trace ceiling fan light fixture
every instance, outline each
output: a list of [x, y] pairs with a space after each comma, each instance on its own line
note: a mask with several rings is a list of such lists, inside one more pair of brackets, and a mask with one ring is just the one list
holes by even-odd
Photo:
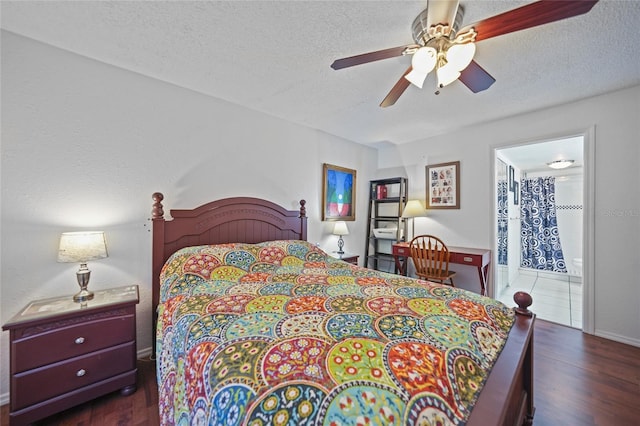
[[547, 163], [547, 166], [553, 169], [562, 169], [566, 168], [570, 166], [574, 163], [574, 160], [558, 160]]
[[460, 77], [461, 73], [455, 69], [456, 68], [450, 65], [451, 64], [446, 64], [445, 66], [438, 68], [436, 73], [438, 81], [438, 87], [441, 88], [446, 86], [450, 84]]
[[476, 48], [474, 43], [468, 43], [464, 44], [453, 44], [445, 52], [441, 52], [439, 58], [437, 71], [438, 83], [438, 87], [441, 88], [450, 84], [459, 78], [461, 74], [460, 72], [468, 66], [472, 60], [475, 54]]
[[[540, 26], [585, 14], [591, 10], [598, 0], [572, 0], [563, 2], [543, 0], [533, 2], [484, 19], [461, 28], [464, 9], [458, 0], [428, 0], [428, 6], [413, 20], [412, 33], [415, 44], [395, 47], [337, 59], [330, 66], [335, 70], [404, 55], [413, 55], [417, 63], [423, 52], [418, 53], [421, 49], [430, 47], [435, 49], [438, 86], [443, 87], [458, 79], [474, 93], [482, 92], [490, 87], [496, 80], [481, 66], [473, 60], [476, 42]], [[380, 104], [381, 107], [387, 107], [395, 104], [411, 83], [419, 87], [423, 85], [427, 75], [432, 69], [422, 65], [418, 66], [416, 73], [411, 73], [416, 66], [412, 61], [412, 67], [402, 75]], [[451, 47], [449, 61], [446, 56]], [[448, 61], [456, 65], [447, 66]], [[439, 88], [435, 93], [440, 94]]]
[[447, 62], [456, 68], [457, 71], [461, 71], [465, 69], [470, 63], [475, 55], [476, 49], [475, 43], [468, 43], [464, 44], [455, 44], [451, 46], [448, 50], [446, 54]]
[[410, 82], [421, 89], [428, 73], [432, 71], [435, 67], [437, 58], [437, 53], [435, 49], [431, 47], [421, 47], [412, 55], [412, 70], [404, 77]]
[[424, 82], [425, 81], [428, 74], [428, 73], [421, 72], [416, 70], [417, 69], [412, 69], [406, 76], [405, 74], [405, 79], [409, 81], [412, 84], [421, 89], [422, 89]]

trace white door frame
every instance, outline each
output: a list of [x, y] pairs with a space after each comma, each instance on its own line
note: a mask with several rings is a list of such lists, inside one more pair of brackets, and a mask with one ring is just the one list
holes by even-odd
[[[583, 246], [583, 261], [582, 282], [583, 290], [582, 329], [585, 333], [594, 334], [595, 330], [594, 320], [595, 316], [595, 287], [594, 283], [595, 271], [595, 198], [594, 194], [595, 188], [595, 129], [593, 126], [588, 129], [532, 140], [490, 146], [490, 162], [491, 166], [490, 175], [492, 195], [497, 187], [496, 174], [496, 167], [497, 151], [507, 148], [547, 142], [574, 137], [583, 137]], [[497, 271], [497, 263], [494, 259], [491, 263], [491, 277], [487, 286], [487, 294], [491, 297], [495, 297], [495, 279]], [[492, 232], [493, 246], [492, 251], [496, 251], [497, 245], [496, 204], [492, 202], [494, 214], [490, 215], [491, 219], [490, 228]]]

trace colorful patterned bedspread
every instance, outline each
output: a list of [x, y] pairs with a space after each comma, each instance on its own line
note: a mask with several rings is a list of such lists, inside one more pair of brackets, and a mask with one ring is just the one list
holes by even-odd
[[178, 251], [167, 262], [161, 274], [161, 299], [157, 329], [157, 370], [160, 414], [162, 425], [397, 425], [414, 424], [437, 425], [464, 425], [514, 321], [513, 310], [494, 300], [459, 289], [358, 267], [332, 258], [318, 248], [304, 241], [278, 241], [253, 245], [239, 244], [191, 247]]

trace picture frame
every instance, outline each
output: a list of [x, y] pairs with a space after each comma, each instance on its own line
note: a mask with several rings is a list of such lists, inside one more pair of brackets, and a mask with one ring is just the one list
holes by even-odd
[[324, 163], [323, 166], [322, 221], [355, 221], [356, 195], [356, 170]]
[[516, 182], [514, 182], [513, 195], [514, 205], [518, 205], [519, 203], [519, 184], [516, 180]]
[[508, 182], [508, 187], [509, 191], [514, 192], [515, 188], [514, 184], [516, 184], [514, 176], [515, 172], [514, 168], [510, 165], [509, 167]]
[[427, 209], [460, 209], [460, 161], [435, 164], [426, 166], [426, 191]]

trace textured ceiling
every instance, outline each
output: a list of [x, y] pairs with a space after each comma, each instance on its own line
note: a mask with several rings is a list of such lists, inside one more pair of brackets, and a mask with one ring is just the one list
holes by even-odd
[[[474, 94], [457, 81], [435, 96], [435, 80], [429, 76], [422, 90], [410, 86], [394, 107], [380, 108], [379, 103], [410, 64], [410, 57], [395, 58], [336, 71], [330, 68], [333, 59], [411, 43], [411, 22], [426, 5], [426, 1], [141, 1], [113, 2], [1, 1], [1, 28], [110, 64], [364, 144], [380, 146], [410, 142], [471, 125], [600, 94], [640, 83], [640, 1], [601, 0], [588, 14], [480, 42], [475, 60], [498, 80], [488, 91]], [[520, 1], [461, 1], [466, 10], [465, 25], [528, 3]]]

